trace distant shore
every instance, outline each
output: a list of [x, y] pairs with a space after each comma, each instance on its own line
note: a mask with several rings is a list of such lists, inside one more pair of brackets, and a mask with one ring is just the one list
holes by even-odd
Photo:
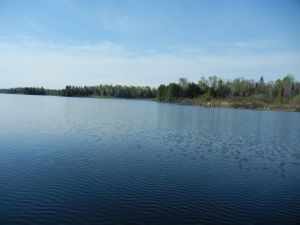
[[[163, 101], [153, 98], [122, 98], [110, 96], [71, 96], [77, 98], [84, 98], [107, 99], [118, 99], [139, 100], [152, 101], [160, 103], [166, 103], [183, 105], [196, 106], [200, 106], [210, 108], [223, 108], [242, 109], [263, 110], [272, 111], [295, 112], [300, 112], [300, 105], [282, 104], [270, 104], [259, 102], [252, 101], [248, 101], [245, 99], [213, 99], [209, 101], [204, 101], [200, 98], [192, 98], [194, 99], [186, 98], [180, 98], [173, 101]], [[67, 96], [53, 95], [42, 95], [45, 96], [50, 96], [65, 97]], [[0, 92], [0, 94], [12, 94], [8, 93]], [[31, 95], [29, 94], [18, 94], [21, 95]]]
[[277, 111], [300, 112], [300, 82], [296, 81], [294, 77], [289, 74], [282, 78], [275, 81], [271, 81], [265, 82], [262, 76], [258, 81], [237, 78], [231, 81], [226, 81], [215, 76], [211, 76], [207, 78], [203, 77], [197, 83], [191, 82], [184, 78], [180, 78], [178, 83], [161, 84], [158, 88], [146, 86], [136, 86], [103, 84], [92, 86], [72, 86], [68, 85], [63, 89], [45, 89], [42, 87], [21, 87], [6, 89], [0, 89], [0, 93], [38, 95], [47, 95], [71, 97], [111, 98], [136, 99], [140, 99], [189, 105], [196, 105], [208, 107], [236, 108], [243, 109], [272, 110]]

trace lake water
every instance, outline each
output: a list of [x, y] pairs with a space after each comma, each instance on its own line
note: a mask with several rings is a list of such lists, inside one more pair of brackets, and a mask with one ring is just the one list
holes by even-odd
[[150, 224], [295, 224], [300, 221], [300, 113], [210, 108], [177, 105], [138, 100], [99, 99], [12, 95], [0, 94], [0, 224]]

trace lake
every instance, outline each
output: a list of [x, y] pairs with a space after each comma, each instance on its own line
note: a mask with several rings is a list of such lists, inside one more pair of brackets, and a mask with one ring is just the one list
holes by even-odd
[[0, 94], [0, 224], [245, 224], [295, 224], [300, 221], [300, 113], [211, 108], [197, 107], [138, 100], [78, 98], [14, 95]]

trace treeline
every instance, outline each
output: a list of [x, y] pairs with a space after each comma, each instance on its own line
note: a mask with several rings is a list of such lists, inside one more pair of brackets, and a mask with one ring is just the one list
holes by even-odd
[[132, 86], [110, 85], [99, 85], [97, 86], [92, 86], [90, 87], [86, 86], [82, 87], [78, 86], [66, 86], [66, 88], [60, 91], [60, 95], [65, 96], [71, 96], [84, 97], [93, 96], [106, 97], [127, 98], [142, 98], [146, 99], [151, 98], [155, 98], [156, 96], [156, 89], [148, 87]]
[[46, 92], [44, 88], [42, 86], [41, 88], [37, 87], [19, 87], [17, 88], [12, 88], [8, 90], [8, 93], [15, 94], [19, 94], [36, 95], [46, 95]]
[[297, 105], [300, 100], [300, 83], [294, 79], [293, 75], [288, 75], [283, 78], [274, 81], [265, 82], [263, 77], [256, 81], [242, 78], [238, 78], [230, 81], [226, 81], [215, 76], [211, 76], [207, 78], [203, 77], [196, 83], [190, 82], [184, 78], [180, 78], [178, 83], [171, 83], [167, 85], [162, 84], [157, 88], [134, 86], [110, 85], [86, 86], [67, 86], [63, 89], [59, 90], [32, 87], [4, 89], [0, 89], [1, 93], [23, 94], [36, 95], [55, 95], [64, 96], [85, 97], [89, 97], [93, 96], [98, 97], [104, 97], [127, 98], [156, 99], [160, 101], [168, 101], [170, 102], [185, 99], [196, 100], [200, 99], [197, 103], [201, 104], [213, 100], [236, 99], [234, 100], [242, 99], [249, 102], [251, 100], [256, 100], [262, 103], [273, 104], [286, 104], [296, 102], [292, 99], [297, 99]]
[[16, 88], [6, 89], [2, 89], [1, 88], [0, 93], [19, 94], [34, 95], [60, 95], [60, 90], [50, 89], [45, 89], [42, 87], [18, 87]]
[[215, 76], [211, 76], [207, 78], [203, 77], [197, 83], [189, 82], [184, 78], [180, 78], [178, 83], [171, 83], [167, 85], [160, 85], [157, 90], [157, 99], [161, 101], [174, 101], [179, 98], [191, 98], [202, 97], [208, 101], [211, 99], [222, 99], [230, 97], [240, 97], [247, 98], [254, 97], [269, 103], [274, 102], [282, 104], [287, 102], [294, 97], [300, 94], [300, 83], [296, 81], [292, 75], [288, 75], [283, 78], [275, 81], [265, 82], [263, 76], [257, 81], [240, 78], [235, 79], [232, 81], [225, 81], [222, 79]]
[[10, 93], [9, 89], [0, 89], [0, 93]]

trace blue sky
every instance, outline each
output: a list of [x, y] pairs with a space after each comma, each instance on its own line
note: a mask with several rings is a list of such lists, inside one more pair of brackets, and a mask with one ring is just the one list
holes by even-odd
[[192, 81], [197, 81], [202, 76], [216, 75], [225, 79], [230, 79], [242, 76], [251, 79], [257, 79], [262, 75], [267, 80], [275, 80], [288, 73], [292, 73], [300, 81], [300, 1], [296, 0], [234, 0], [212, 0], [208, 1], [194, 0], [164, 0], [84, 1], [60, 0], [42, 1], [0, 0], [0, 87], [25, 86], [41, 86], [53, 88], [61, 88], [68, 84], [81, 85], [91, 85], [103, 83], [156, 86], [161, 83], [177, 81], [179, 77], [186, 77]]

